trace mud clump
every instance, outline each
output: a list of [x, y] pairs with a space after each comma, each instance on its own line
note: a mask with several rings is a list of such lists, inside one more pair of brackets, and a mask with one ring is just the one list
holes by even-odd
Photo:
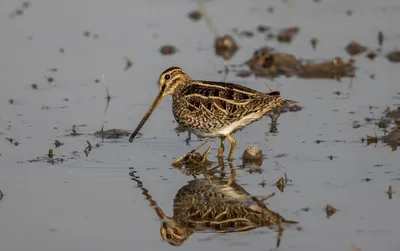
[[390, 124], [390, 120], [385, 118], [381, 119], [378, 123], [378, 127], [381, 128], [385, 129], [388, 128], [389, 124]]
[[225, 36], [220, 36], [215, 39], [215, 54], [218, 56], [223, 57], [224, 60], [228, 60], [233, 57], [239, 48], [232, 36], [228, 35], [223, 35]]
[[297, 76], [298, 77], [308, 79], [314, 78], [329, 79], [339, 79], [343, 77], [354, 77], [356, 68], [354, 65], [354, 60], [343, 61], [340, 57], [335, 57], [334, 59], [321, 62], [314, 62], [311, 60], [299, 60], [294, 55], [282, 52], [277, 52], [267, 46], [254, 52], [252, 56], [247, 62], [248, 66], [255, 75], [261, 77], [267, 77], [274, 78], [283, 75], [287, 77]]
[[175, 46], [171, 45], [165, 45], [161, 46], [159, 50], [162, 55], [172, 55], [176, 53], [177, 52], [177, 48]]
[[243, 168], [248, 168], [250, 173], [254, 172], [258, 173], [262, 173], [262, 169], [261, 169], [263, 161], [263, 154], [261, 150], [261, 149], [256, 146], [249, 146], [243, 153], [242, 158], [242, 162]]
[[395, 109], [391, 109], [388, 107], [384, 112], [385, 116], [388, 118], [396, 119], [400, 119], [400, 107], [399, 107]]
[[291, 43], [291, 42], [295, 35], [297, 35], [300, 29], [298, 28], [300, 27], [288, 27], [290, 28], [285, 28], [280, 31], [277, 36], [277, 40], [282, 43]]
[[387, 140], [387, 144], [391, 147], [393, 151], [397, 150], [397, 147], [400, 146], [400, 122], [397, 122], [397, 126], [388, 134], [386, 140]]
[[352, 40], [345, 48], [345, 49], [349, 55], [355, 56], [364, 53], [366, 50], [367, 52], [367, 47], [364, 46], [357, 42], [353, 41]]
[[298, 70], [298, 76], [304, 78], [314, 78], [339, 79], [343, 77], [354, 77], [355, 75], [354, 73], [356, 69], [354, 65], [354, 60], [343, 61], [340, 57], [335, 57], [333, 60], [320, 63], [312, 63], [303, 65], [302, 64]]
[[394, 52], [390, 52], [387, 56], [387, 58], [390, 62], [395, 63], [400, 63], [400, 51], [392, 51]]
[[337, 209], [334, 207], [328, 204], [327, 205], [325, 208], [326, 215], [328, 219], [334, 214], [337, 212]]

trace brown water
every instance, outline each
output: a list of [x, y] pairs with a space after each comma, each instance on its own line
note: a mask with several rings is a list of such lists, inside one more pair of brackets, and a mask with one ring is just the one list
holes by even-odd
[[[157, 93], [156, 81], [162, 71], [173, 65], [182, 66], [194, 79], [223, 80], [217, 71], [223, 69], [222, 60], [214, 55], [213, 38], [204, 21], [192, 22], [186, 16], [188, 12], [197, 9], [196, 1], [139, 0], [135, 1], [64, 1], [36, 0], [21, 15], [10, 18], [10, 13], [21, 7], [22, 2], [9, 0], [0, 2], [0, 73], [1, 77], [0, 138], [0, 190], [5, 194], [0, 203], [0, 250], [9, 251], [34, 250], [171, 250], [175, 248], [160, 239], [158, 219], [129, 175], [132, 167], [160, 206], [171, 215], [175, 193], [191, 179], [170, 167], [171, 162], [197, 144], [195, 135], [189, 147], [185, 144], [186, 133], [175, 134], [170, 98], [166, 98], [143, 128], [143, 136], [130, 145], [127, 138], [104, 141], [89, 135], [100, 129], [106, 100], [104, 84], [94, 82], [104, 74], [111, 93], [111, 102], [105, 118], [105, 128], [134, 129]], [[303, 108], [302, 112], [281, 114], [277, 135], [268, 134], [269, 118], [255, 123], [234, 135], [238, 143], [234, 163], [241, 164], [240, 154], [250, 145], [257, 145], [267, 155], [260, 174], [238, 169], [238, 181], [250, 194], [261, 195], [278, 192], [269, 202], [269, 207], [286, 218], [300, 222], [303, 231], [286, 228], [280, 250], [348, 250], [354, 245], [364, 250], [400, 250], [400, 231], [398, 218], [400, 185], [399, 153], [380, 143], [375, 147], [360, 143], [359, 138], [374, 134], [383, 135], [376, 125], [363, 121], [368, 117], [379, 117], [387, 106], [394, 107], [399, 104], [399, 64], [389, 63], [384, 56], [371, 61], [360, 55], [357, 59], [358, 75], [351, 86], [348, 78], [341, 81], [289, 79], [283, 77], [269, 82], [272, 88], [280, 91], [284, 97], [297, 100]], [[238, 64], [246, 61], [256, 48], [266, 45], [265, 35], [255, 32], [257, 25], [264, 24], [280, 28], [295, 25], [302, 28], [290, 46], [268, 41], [268, 45], [300, 57], [314, 59], [349, 58], [343, 48], [353, 39], [373, 48], [377, 48], [376, 33], [381, 29], [387, 37], [383, 49], [387, 51], [399, 46], [400, 3], [394, 0], [310, 1], [294, 1], [291, 8], [278, 1], [206, 1], [206, 7], [221, 34], [230, 33], [235, 28], [255, 31], [254, 38], [235, 37], [241, 48], [229, 63]], [[277, 233], [266, 228], [260, 228], [249, 232], [228, 234], [202, 233], [193, 235], [183, 246], [188, 250], [244, 250], [274, 250]], [[263, 80], [252, 77], [244, 79], [231, 74], [226, 80], [265, 91]], [[27, 162], [39, 156], [45, 156], [52, 147], [56, 158], [65, 155], [65, 161], [53, 165], [45, 161]], [[294, 182], [281, 193], [272, 185], [285, 173]], [[158, 50], [163, 44], [173, 44], [180, 50], [173, 56], [162, 56]], [[324, 209], [328, 203], [340, 210], [327, 220]], [[83, 153], [87, 141], [101, 146], [93, 148], [88, 157]], [[73, 124], [86, 126], [76, 128], [82, 136], [69, 137]], [[315, 52], [309, 43], [310, 37], [318, 37], [320, 42]], [[125, 72], [125, 55], [132, 59], [133, 67]], [[395, 192], [391, 201], [385, 192], [390, 184]], [[353, 129], [353, 120], [361, 121], [361, 128]], [[217, 141], [209, 157], [215, 161]], [[63, 146], [54, 149], [54, 140], [64, 142]], [[273, 15], [266, 12], [267, 6], [275, 6]], [[19, 145], [12, 144], [5, 138], [13, 138]], [[355, 11], [352, 16], [345, 15], [348, 9]], [[37, 91], [31, 88], [32, 83], [39, 85]], [[264, 180], [268, 184], [264, 187], [257, 185]], [[85, 31], [90, 31], [90, 38], [83, 35]], [[370, 115], [369, 105], [376, 107]], [[45, 77], [54, 77], [51, 84]], [[310, 207], [308, 213], [300, 209]], [[316, 145], [315, 140], [325, 141]]]

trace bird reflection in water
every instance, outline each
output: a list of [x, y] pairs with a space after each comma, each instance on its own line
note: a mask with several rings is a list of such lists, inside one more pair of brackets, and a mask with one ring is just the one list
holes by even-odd
[[[194, 179], [190, 181], [178, 191], [174, 199], [173, 206], [173, 217], [168, 217], [152, 198], [148, 190], [143, 185], [135, 171], [130, 173], [132, 180], [136, 181], [143, 194], [155, 211], [161, 221], [160, 233], [163, 240], [165, 240], [170, 244], [176, 246], [182, 245], [192, 234], [199, 232], [207, 232], [212, 231], [218, 233], [224, 233], [248, 231], [260, 227], [265, 227], [276, 228], [278, 231], [277, 247], [279, 247], [283, 231], [283, 224], [297, 224], [298, 222], [285, 220], [281, 215], [268, 209], [263, 203], [274, 194], [262, 198], [251, 195], [238, 184], [235, 179], [236, 175], [232, 162], [229, 162], [230, 174], [228, 178], [216, 176], [205, 168], [203, 174], [205, 178]], [[190, 162], [185, 162], [185, 169], [190, 171]], [[201, 160], [205, 162], [204, 156], [206, 157], [208, 149], [205, 154], [199, 155]]]

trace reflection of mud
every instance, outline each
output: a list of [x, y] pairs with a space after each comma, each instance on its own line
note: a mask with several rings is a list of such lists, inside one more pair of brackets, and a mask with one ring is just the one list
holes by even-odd
[[332, 60], [328, 60], [323, 62], [316, 62], [309, 60], [302, 60], [298, 59], [293, 55], [281, 52], [276, 52], [271, 48], [265, 47], [254, 52], [253, 56], [249, 59], [247, 63], [251, 70], [256, 76], [274, 78], [282, 75], [288, 77], [311, 78], [334, 79], [340, 79], [346, 77], [354, 77], [356, 68], [353, 60], [345, 61], [338, 57], [336, 57]]
[[34, 162], [46, 162], [52, 164], [52, 165], [57, 164], [64, 163], [62, 162], [66, 161], [66, 157], [67, 156], [63, 155], [60, 157], [56, 157], [50, 156], [52, 157], [46, 156], [41, 156], [34, 159], [33, 159], [26, 161], [31, 163]]
[[269, 227], [278, 226], [280, 231], [278, 238], [277, 246], [279, 246], [281, 236], [283, 232], [283, 223], [290, 224], [296, 224], [297, 222], [285, 220], [282, 216], [270, 210], [264, 205], [264, 201], [273, 195], [262, 198], [258, 198], [252, 196], [239, 185], [235, 180], [235, 170], [230, 163], [231, 176], [227, 179], [219, 178], [205, 175], [206, 179], [196, 179], [190, 181], [178, 191], [174, 199], [173, 206], [173, 216], [169, 218], [151, 197], [148, 190], [144, 188], [142, 183], [133, 171], [131, 174], [133, 180], [137, 182], [146, 198], [154, 208], [161, 221], [160, 233], [162, 238], [172, 245], [176, 246], [181, 245], [193, 234], [198, 232], [211, 231], [218, 233], [223, 233], [247, 231], [260, 227]]
[[[375, 123], [379, 126], [378, 127], [383, 129], [384, 135], [382, 136], [377, 136], [377, 133], [373, 136], [366, 135], [366, 137], [361, 139], [362, 142], [366, 142], [368, 146], [372, 144], [376, 146], [379, 142], [386, 144], [391, 147], [392, 151], [395, 151], [400, 144], [400, 107], [393, 109], [387, 108], [383, 113], [384, 117], [379, 119], [369, 118], [367, 120], [374, 121], [379, 121]], [[395, 124], [389, 132], [388, 128], [389, 128], [391, 124]]]

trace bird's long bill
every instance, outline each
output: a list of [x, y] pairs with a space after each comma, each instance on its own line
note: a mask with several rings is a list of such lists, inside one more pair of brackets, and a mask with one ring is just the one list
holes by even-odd
[[163, 98], [163, 93], [161, 90], [146, 113], [134, 131], [131, 135], [129, 139], [129, 142], [132, 143], [136, 135], [137, 134], [148, 119], [152, 113], [156, 108], [159, 104]]

